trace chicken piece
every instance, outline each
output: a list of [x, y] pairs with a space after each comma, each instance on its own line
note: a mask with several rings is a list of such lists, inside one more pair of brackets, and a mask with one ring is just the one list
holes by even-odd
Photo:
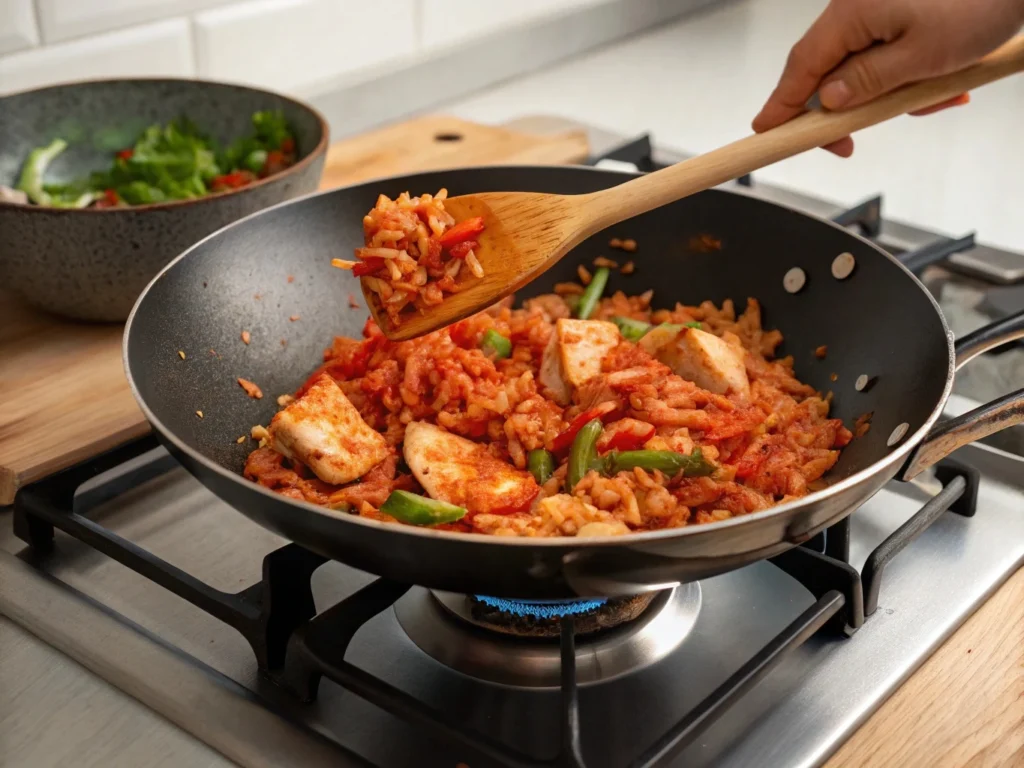
[[574, 389], [601, 373], [603, 358], [620, 343], [621, 337], [619, 330], [613, 323], [605, 321], [563, 319], [557, 319], [556, 330], [545, 349], [539, 372], [540, 383], [547, 389], [546, 394], [562, 406], [567, 405], [571, 400]]
[[521, 471], [491, 455], [484, 446], [425, 422], [412, 422], [406, 426], [403, 450], [405, 460], [411, 471], [430, 497], [466, 508], [470, 513], [508, 514], [528, 509], [540, 489], [531, 473]]
[[673, 342], [679, 334], [680, 330], [680, 326], [675, 324], [667, 323], [662, 323], [649, 330], [637, 343], [640, 348], [652, 356], [657, 357], [659, 351], [663, 347]]
[[560, 356], [557, 334], [552, 333], [543, 355], [539, 373], [539, 381], [546, 391], [546, 395], [563, 407], [570, 403], [572, 390], [565, 377]]
[[333, 378], [324, 373], [303, 395], [274, 416], [269, 427], [269, 441], [272, 448], [290, 459], [300, 461], [311, 469], [318, 478], [328, 483], [339, 485], [359, 478], [387, 457], [389, 450], [384, 437], [367, 425]]
[[749, 384], [744, 361], [744, 350], [727, 342], [711, 333], [685, 326], [678, 334], [673, 342], [659, 347], [656, 352], [657, 359], [669, 366], [680, 377], [696, 384], [702, 388], [717, 394], [735, 394], [745, 398], [749, 395]]
[[621, 337], [618, 327], [612, 322], [596, 320], [559, 319], [556, 324], [556, 329], [562, 373], [566, 382], [573, 387], [578, 387], [591, 378], [601, 373], [601, 364], [604, 357], [619, 344]]

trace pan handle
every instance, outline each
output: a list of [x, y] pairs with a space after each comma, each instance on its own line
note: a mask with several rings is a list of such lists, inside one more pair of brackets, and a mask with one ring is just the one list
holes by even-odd
[[[1024, 423], [1024, 389], [1020, 389], [959, 416], [937, 424], [913, 453], [905, 466], [902, 476], [903, 480], [911, 480], [923, 471], [963, 446], [1012, 426]], [[977, 330], [957, 341], [955, 345], [955, 364], [956, 370], [984, 352], [1024, 337], [1024, 309], [1016, 313]]]

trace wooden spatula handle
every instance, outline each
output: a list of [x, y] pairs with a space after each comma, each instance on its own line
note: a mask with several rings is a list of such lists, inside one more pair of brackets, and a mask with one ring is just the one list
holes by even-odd
[[710, 152], [607, 190], [588, 195], [587, 213], [595, 218], [594, 232], [631, 217], [762, 168], [775, 162], [832, 142], [861, 129], [883, 122], [894, 117], [934, 105], [986, 84], [1024, 70], [1024, 34], [1013, 39], [977, 63], [957, 72], [907, 85], [866, 104], [839, 112], [813, 110], [769, 131], [749, 136]]

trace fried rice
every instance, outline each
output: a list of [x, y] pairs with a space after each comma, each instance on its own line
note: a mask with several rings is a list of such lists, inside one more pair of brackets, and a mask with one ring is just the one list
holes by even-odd
[[355, 261], [335, 259], [331, 262], [336, 267], [351, 270], [378, 299], [390, 322], [397, 328], [405, 314], [441, 303], [447, 295], [458, 291], [462, 272], [477, 278], [483, 277], [484, 271], [475, 253], [478, 243], [474, 238], [483, 231], [483, 220], [478, 218], [457, 223], [443, 205], [448, 191], [442, 188], [437, 194], [412, 197], [406, 191], [393, 200], [381, 194], [374, 207], [363, 219], [364, 247], [355, 249]]
[[[807, 494], [836, 461], [852, 435], [839, 419], [829, 418], [830, 399], [796, 378], [791, 357], [775, 357], [782, 333], [762, 328], [760, 306], [752, 297], [739, 315], [731, 301], [652, 310], [652, 291], [630, 297], [620, 292], [600, 300], [588, 320], [571, 320], [579, 289], [529, 299], [518, 309], [509, 300], [451, 326], [412, 341], [390, 342], [370, 318], [360, 338], [336, 337], [318, 367], [266, 430], [253, 431], [262, 444], [247, 458], [245, 477], [289, 497], [375, 520], [404, 524], [381, 508], [396, 490], [433, 497], [462, 508], [463, 516], [433, 526], [445, 530], [507, 536], [599, 536], [696, 525], [748, 514]], [[273, 434], [289, 408], [296, 408], [311, 389], [334, 391], [335, 385], [380, 442], [371, 449], [356, 445], [335, 464], [359, 479], [343, 483], [325, 481], [321, 443], [309, 455], [290, 450]], [[617, 334], [611, 320], [621, 324], [625, 318], [672, 331], [665, 336], [680, 346], [686, 333], [709, 349], [731, 356], [737, 366], [727, 371], [734, 388], [691, 368], [693, 361]], [[706, 471], [695, 473], [598, 463], [616, 454], [618, 449], [663, 452], [699, 459]], [[594, 463], [572, 483], [570, 463], [583, 423], [599, 420]], [[455, 450], [444, 445], [432, 456], [410, 455], [404, 438], [409, 424], [430, 425], [431, 435], [454, 441]], [[599, 329], [610, 342], [574, 367], [581, 342], [578, 329]], [[548, 363], [557, 345], [578, 345], [560, 358], [567, 381], [552, 379]], [[550, 477], [530, 474], [534, 454], [551, 457]], [[398, 213], [386, 203], [367, 231]], [[460, 465], [444, 466], [448, 456], [462, 450], [468, 458]], [[422, 224], [422, 206], [437, 203], [405, 201]], [[510, 342], [500, 355], [488, 340], [500, 337]], [[385, 457], [362, 471], [368, 454]], [[408, 236], [407, 221], [393, 228]], [[493, 490], [499, 476], [503, 491]]]

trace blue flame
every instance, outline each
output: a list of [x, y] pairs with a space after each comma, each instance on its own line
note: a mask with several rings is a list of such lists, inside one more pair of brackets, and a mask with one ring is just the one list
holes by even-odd
[[590, 599], [559, 601], [521, 601], [481, 596], [475, 596], [477, 600], [489, 606], [516, 616], [527, 616], [542, 619], [553, 619], [568, 615], [577, 615], [589, 612], [598, 608], [606, 603], [607, 599]]

